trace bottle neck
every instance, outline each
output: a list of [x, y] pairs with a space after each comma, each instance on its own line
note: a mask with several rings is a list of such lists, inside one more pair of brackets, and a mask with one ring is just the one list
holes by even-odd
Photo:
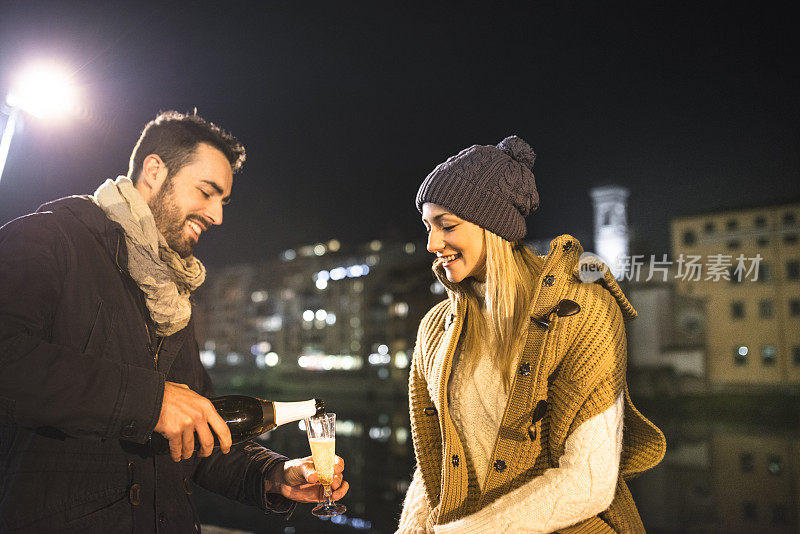
[[274, 421], [277, 426], [302, 419], [313, 417], [317, 411], [315, 400], [311, 400], [295, 402], [273, 402], [274, 412]]

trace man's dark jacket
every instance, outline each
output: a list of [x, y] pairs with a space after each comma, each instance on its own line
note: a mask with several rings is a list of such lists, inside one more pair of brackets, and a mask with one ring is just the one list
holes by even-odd
[[158, 434], [151, 435], [160, 413], [165, 380], [183, 383], [207, 397], [213, 392], [209, 377], [201, 363], [192, 323], [171, 337], [158, 338], [143, 301], [145, 297], [127, 271], [127, 251], [122, 228], [86, 197], [71, 197], [43, 205], [36, 213], [15, 220], [0, 229], [0, 532], [196, 532], [200, 527], [189, 497], [191, 481], [233, 499], [274, 511], [287, 511], [291, 505], [281, 497], [263, 497], [263, 474], [284, 458], [253, 443], [235, 446], [229, 455], [216, 452], [204, 460], [196, 457], [176, 463], [164, 452], [166, 441]]

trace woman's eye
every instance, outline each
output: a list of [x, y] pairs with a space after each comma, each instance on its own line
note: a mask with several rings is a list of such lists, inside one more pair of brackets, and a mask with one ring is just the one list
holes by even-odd
[[203, 189], [199, 189], [199, 190], [203, 196], [203, 197], [207, 199], [210, 198], [211, 195], [204, 190]]
[[448, 226], [443, 226], [443, 230], [448, 231], [450, 231], [454, 229], [457, 225], [450, 225]]

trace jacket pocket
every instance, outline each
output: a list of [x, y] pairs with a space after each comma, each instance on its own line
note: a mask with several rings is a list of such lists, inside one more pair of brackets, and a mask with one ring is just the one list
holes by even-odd
[[[122, 508], [131, 509], [126, 499], [127, 495], [124, 487], [100, 494], [91, 499], [69, 507], [65, 513], [66, 524], [69, 528], [73, 528], [87, 524], [97, 525], [97, 527], [104, 524], [103, 518], [116, 516], [120, 524], [123, 524], [123, 517], [119, 516]], [[121, 502], [123, 506], [118, 506]]]
[[84, 353], [93, 349], [98, 345], [98, 338], [101, 336], [103, 328], [100, 327], [103, 309], [103, 301], [99, 299], [93, 321], [85, 342], [83, 346], [83, 351]]

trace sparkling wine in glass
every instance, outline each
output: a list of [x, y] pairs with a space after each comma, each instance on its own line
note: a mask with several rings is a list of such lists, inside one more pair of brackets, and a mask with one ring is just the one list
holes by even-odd
[[317, 517], [330, 517], [340, 515], [346, 511], [346, 506], [332, 502], [332, 491], [330, 486], [334, 478], [335, 452], [335, 425], [336, 415], [332, 413], [326, 413], [305, 419], [307, 433], [315, 467], [319, 478], [319, 482], [324, 488], [323, 501], [311, 511]]

